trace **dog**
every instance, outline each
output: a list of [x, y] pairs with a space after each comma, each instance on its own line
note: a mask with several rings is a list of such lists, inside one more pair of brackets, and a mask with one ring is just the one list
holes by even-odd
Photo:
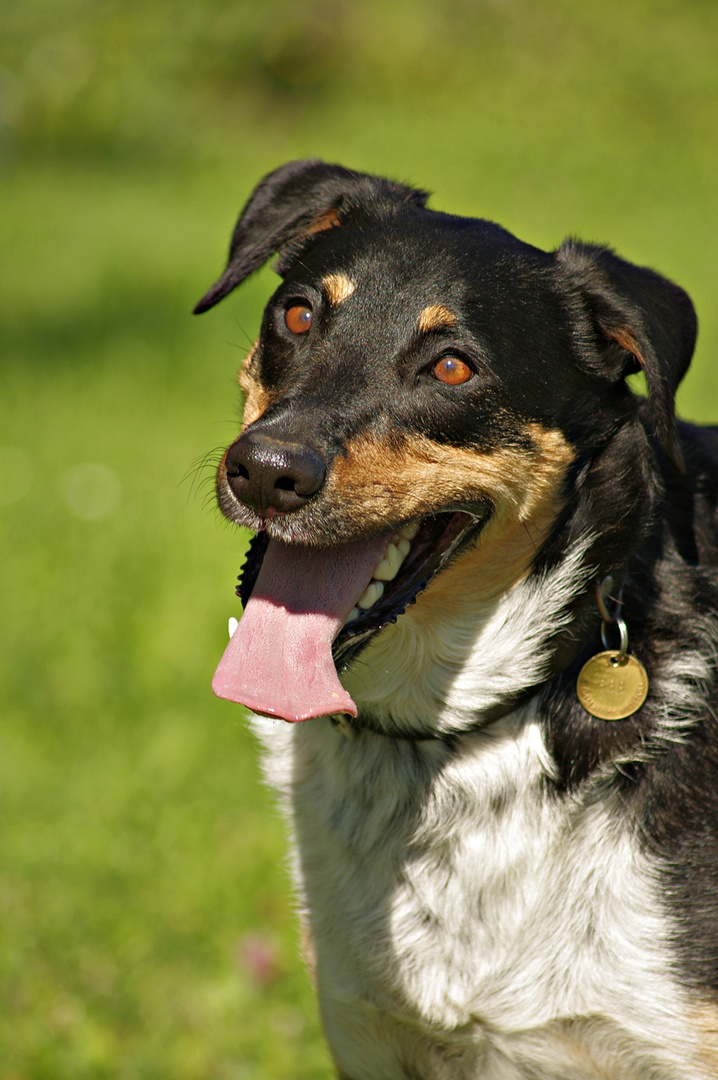
[[[255, 533], [239, 583], [244, 612], [216, 672], [213, 691], [252, 710], [268, 778], [280, 795], [292, 837], [294, 871], [328, 1044], [341, 1080], [696, 1080], [718, 1076], [718, 525], [718, 431], [676, 421], [673, 396], [693, 354], [697, 326], [692, 301], [676, 284], [601, 247], [568, 240], [551, 253], [536, 249], [492, 222], [428, 210], [423, 190], [314, 160], [287, 163], [260, 182], [238, 219], [226, 271], [195, 309], [205, 312], [273, 256], [281, 279], [239, 377], [245, 400], [243, 429], [221, 459], [216, 488], [223, 515]], [[625, 381], [638, 372], [645, 377], [646, 398]]]

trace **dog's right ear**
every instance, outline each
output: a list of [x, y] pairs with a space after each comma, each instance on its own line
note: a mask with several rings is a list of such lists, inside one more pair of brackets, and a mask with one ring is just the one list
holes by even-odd
[[227, 267], [224, 273], [194, 308], [194, 313], [199, 314], [211, 308], [275, 254], [280, 253], [279, 273], [285, 272], [304, 245], [315, 235], [341, 224], [343, 215], [359, 206], [398, 204], [424, 206], [428, 196], [426, 192], [366, 174], [359, 173], [315, 159], [291, 162], [272, 172], [260, 182], [241, 213], [233, 234]]

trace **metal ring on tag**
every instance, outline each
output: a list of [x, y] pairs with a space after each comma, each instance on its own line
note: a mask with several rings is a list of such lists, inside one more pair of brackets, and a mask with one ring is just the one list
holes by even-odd
[[[638, 658], [628, 654], [629, 637], [626, 622], [620, 617], [623, 595], [621, 588], [617, 598], [609, 596], [613, 585], [613, 578], [609, 575], [596, 584], [597, 602], [602, 619], [601, 628], [601, 639], [605, 651], [592, 656], [583, 666], [577, 679], [576, 690], [578, 700], [587, 712], [596, 719], [610, 721], [627, 719], [642, 707], [648, 695], [649, 682], [647, 672]], [[611, 649], [607, 637], [608, 624], [617, 626], [620, 634], [620, 650]], [[612, 615], [608, 610], [606, 599], [611, 599], [616, 606]]]
[[[612, 597], [610, 594], [614, 584], [613, 575], [608, 575], [600, 582], [596, 581], [596, 592], [597, 602], [602, 619], [606, 622], [614, 622], [618, 621], [621, 611], [623, 599], [623, 590], [621, 587], [617, 598]], [[609, 612], [606, 602], [607, 598], [613, 600], [616, 606], [613, 614]]]
[[[615, 662], [620, 663], [627, 654], [628, 646], [628, 633], [626, 624], [624, 620], [618, 617], [614, 620], [620, 632], [620, 644], [617, 658]], [[606, 630], [607, 624], [605, 620], [601, 623], [601, 639], [605, 650], [610, 651], [611, 647], [607, 639]]]

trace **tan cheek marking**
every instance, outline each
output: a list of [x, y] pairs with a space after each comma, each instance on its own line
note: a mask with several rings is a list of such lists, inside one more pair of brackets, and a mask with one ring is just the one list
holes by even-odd
[[420, 332], [425, 333], [437, 329], [453, 327], [457, 321], [457, 317], [455, 313], [443, 305], [438, 304], [425, 307], [421, 312], [418, 318], [418, 328]]
[[348, 449], [348, 456], [337, 461], [330, 477], [332, 492], [366, 526], [381, 526], [384, 522], [421, 517], [449, 503], [490, 500], [495, 509], [476, 546], [442, 572], [408, 612], [412, 617], [431, 619], [445, 612], [447, 604], [481, 603], [501, 594], [527, 574], [536, 555], [563, 506], [562, 488], [566, 472], [575, 455], [561, 432], [530, 423], [524, 431], [532, 443], [532, 449], [502, 448], [488, 454], [447, 446], [414, 436], [393, 447], [367, 439], [357, 440]]
[[689, 1020], [698, 1037], [698, 1061], [709, 1070], [707, 1075], [712, 1076], [718, 1075], [718, 1004], [712, 1001], [701, 1003], [693, 1010]]
[[482, 532], [476, 545], [452, 563], [419, 598], [414, 612], [419, 619], [433, 621], [447, 606], [464, 607], [468, 597], [471, 604], [481, 604], [501, 596], [526, 576], [564, 505], [563, 486], [567, 470], [575, 455], [559, 431], [544, 431], [539, 425], [530, 425], [532, 439], [538, 451], [535, 456], [517, 451], [507, 455], [502, 463], [496, 463], [495, 514]]
[[238, 381], [245, 398], [242, 427], [243, 430], [261, 416], [271, 402], [270, 396], [251, 371], [252, 361], [256, 353], [258, 342], [255, 342], [243, 363], [239, 374]]
[[330, 304], [335, 305], [340, 304], [349, 298], [355, 292], [356, 286], [349, 277], [341, 273], [334, 273], [326, 276], [322, 281], [322, 288]]

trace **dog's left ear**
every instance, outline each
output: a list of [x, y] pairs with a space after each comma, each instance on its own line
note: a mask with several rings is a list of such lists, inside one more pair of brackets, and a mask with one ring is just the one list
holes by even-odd
[[280, 254], [279, 272], [284, 273], [307, 242], [320, 233], [340, 225], [344, 215], [354, 209], [370, 205], [378, 209], [407, 205], [424, 206], [429, 193], [371, 175], [360, 173], [315, 159], [287, 163], [266, 176], [256, 188], [241, 213], [233, 234], [227, 268], [222, 276], [194, 308], [196, 315], [211, 308], [275, 254]]
[[[582, 341], [580, 364], [593, 373], [614, 381], [641, 370], [645, 373], [656, 434], [664, 450], [678, 468], [684, 470], [683, 457], [676, 426], [674, 400], [677, 388], [690, 363], [697, 335], [697, 319], [691, 300], [681, 288], [652, 271], [626, 262], [604, 248], [566, 241], [556, 253], [557, 263], [568, 277], [574, 297], [578, 291], [582, 310], [580, 320], [592, 341]], [[586, 328], [586, 314], [593, 325]]]

